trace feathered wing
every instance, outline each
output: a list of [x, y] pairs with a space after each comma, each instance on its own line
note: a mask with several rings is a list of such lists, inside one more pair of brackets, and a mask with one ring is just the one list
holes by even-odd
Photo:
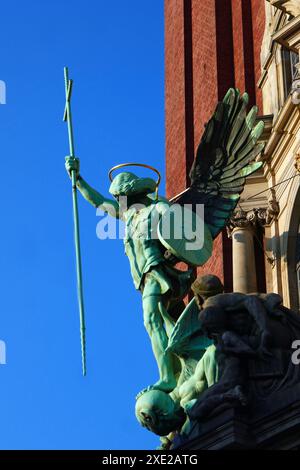
[[191, 185], [185, 192], [172, 199], [172, 203], [185, 204], [204, 204], [204, 219], [210, 230], [214, 239], [225, 226], [237, 204], [245, 184], [245, 178], [253, 173], [262, 166], [262, 162], [254, 162], [265, 145], [256, 143], [263, 132], [264, 126], [263, 120], [256, 124], [257, 106], [253, 107], [247, 115], [247, 108], [249, 99], [246, 93], [241, 95], [237, 89], [229, 89], [222, 102], [218, 103], [215, 113], [207, 124], [203, 135], [190, 173]]
[[192, 356], [200, 358], [204, 353], [208, 346], [212, 345], [212, 341], [204, 335], [201, 329], [201, 324], [198, 318], [199, 310], [194, 297], [186, 307], [177, 321], [169, 337], [167, 351], [171, 351], [181, 357], [182, 356], [186, 358]]

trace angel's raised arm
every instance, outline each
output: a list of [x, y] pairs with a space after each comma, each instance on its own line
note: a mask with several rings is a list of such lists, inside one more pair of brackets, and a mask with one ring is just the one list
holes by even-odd
[[82, 177], [79, 172], [80, 170], [80, 162], [78, 158], [68, 156], [66, 158], [65, 167], [70, 177], [71, 177], [72, 170], [76, 172], [76, 186], [77, 188], [85, 199], [96, 208], [99, 208], [108, 213], [114, 217], [119, 218], [119, 205], [116, 200], [106, 198], [90, 186], [87, 183]]
[[119, 219], [119, 205], [116, 200], [106, 198], [101, 194], [90, 186], [88, 184], [81, 176], [79, 176], [76, 184], [77, 188], [85, 199], [96, 208], [99, 208], [114, 217]]

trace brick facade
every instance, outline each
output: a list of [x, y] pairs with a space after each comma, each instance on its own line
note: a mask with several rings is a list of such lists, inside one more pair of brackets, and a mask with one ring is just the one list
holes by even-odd
[[[250, 96], [251, 103], [261, 103], [261, 97], [256, 88], [256, 84], [260, 74], [260, 50], [265, 23], [264, 0], [165, 0], [165, 65], [166, 129], [166, 192], [170, 198], [187, 187], [189, 183], [188, 174], [205, 125], [213, 112], [217, 102], [223, 97], [229, 87], [236, 86], [242, 91], [246, 89]], [[225, 231], [215, 241], [213, 255], [202, 270], [220, 276], [225, 283], [226, 290], [232, 290], [232, 268], [231, 243]]]

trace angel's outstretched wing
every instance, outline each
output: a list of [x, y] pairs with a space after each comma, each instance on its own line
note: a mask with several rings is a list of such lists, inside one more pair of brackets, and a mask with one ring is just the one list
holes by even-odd
[[222, 102], [218, 103], [215, 113], [207, 124], [203, 135], [190, 173], [191, 185], [186, 191], [172, 199], [172, 203], [185, 204], [204, 204], [204, 219], [210, 230], [213, 238], [224, 228], [238, 202], [240, 195], [244, 188], [245, 178], [261, 167], [263, 163], [254, 161], [265, 145], [256, 143], [263, 132], [264, 126], [263, 120], [255, 125], [257, 113], [257, 106], [253, 107], [247, 116], [247, 107], [249, 99], [246, 93], [241, 95], [237, 89], [229, 89]]
[[176, 354], [180, 357], [193, 357], [199, 359], [204, 353], [208, 346], [212, 345], [212, 341], [204, 335], [201, 329], [201, 324], [198, 318], [199, 310], [194, 297], [186, 307], [177, 321], [169, 338], [167, 350]]

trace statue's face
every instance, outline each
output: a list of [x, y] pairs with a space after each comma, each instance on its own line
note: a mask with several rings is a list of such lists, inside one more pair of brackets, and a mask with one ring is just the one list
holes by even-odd
[[141, 425], [151, 431], [160, 436], [165, 436], [183, 425], [184, 420], [183, 413], [176, 409], [174, 402], [167, 393], [157, 390], [150, 390], [139, 397], [136, 403], [136, 416]]
[[114, 196], [118, 203], [121, 211], [124, 212], [128, 209], [133, 207], [135, 204], [137, 207], [137, 209], [141, 209], [140, 205], [145, 202], [145, 198], [146, 194], [139, 194], [131, 195], [127, 196], [126, 194], [120, 194]]

